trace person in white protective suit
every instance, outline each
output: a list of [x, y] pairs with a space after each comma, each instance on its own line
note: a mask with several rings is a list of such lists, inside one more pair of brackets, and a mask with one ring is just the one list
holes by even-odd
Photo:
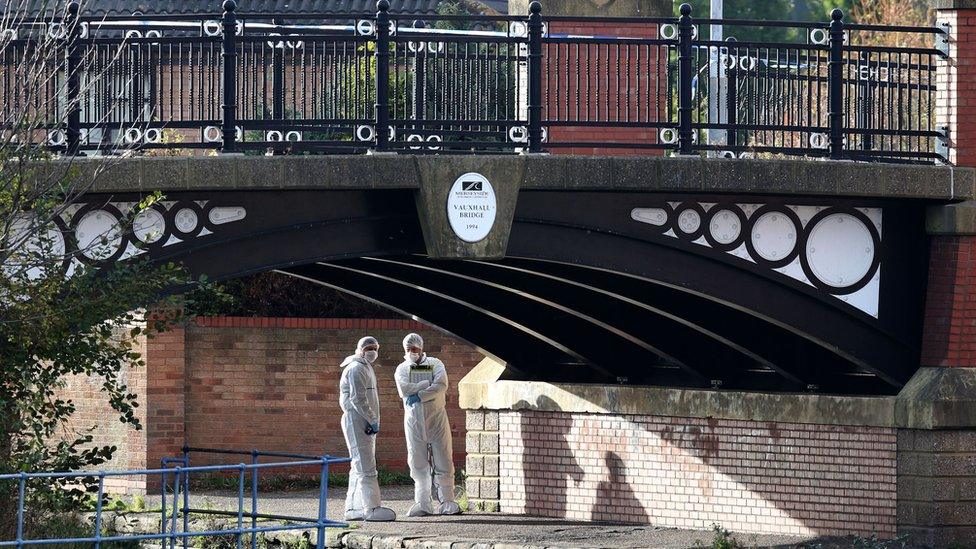
[[392, 521], [397, 517], [392, 510], [381, 506], [375, 451], [375, 438], [380, 429], [380, 412], [376, 378], [373, 367], [378, 357], [379, 344], [375, 338], [368, 336], [359, 340], [355, 354], [343, 359], [340, 383], [340, 406], [343, 412], [341, 424], [351, 460], [351, 464], [346, 502], [345, 520]]
[[[399, 395], [404, 401], [404, 427], [407, 445], [410, 474], [415, 484], [415, 503], [407, 514], [412, 517], [430, 515], [436, 513], [448, 515], [461, 513], [455, 500], [454, 485], [454, 472], [451, 431], [446, 410], [446, 394], [449, 383], [445, 367], [441, 361], [423, 353], [423, 340], [420, 335], [411, 332], [403, 341], [405, 360], [396, 369], [395, 378]], [[435, 510], [432, 504], [432, 478], [436, 488], [436, 496], [440, 506]]]

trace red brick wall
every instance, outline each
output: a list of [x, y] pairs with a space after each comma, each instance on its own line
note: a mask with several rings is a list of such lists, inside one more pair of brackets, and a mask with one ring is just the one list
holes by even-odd
[[[649, 155], [664, 154], [662, 149], [587, 146], [557, 147], [560, 143], [595, 142], [633, 144], [658, 142], [658, 128], [625, 127], [630, 122], [665, 121], [667, 52], [665, 47], [638, 45], [623, 46], [599, 44], [582, 45], [546, 44], [543, 50], [543, 125], [548, 120], [570, 120], [583, 122], [577, 126], [548, 126], [548, 142], [545, 146], [557, 154], [614, 155]], [[658, 38], [658, 25], [579, 22], [552, 22], [548, 33], [590, 36], [610, 36], [640, 38]], [[599, 126], [584, 125], [587, 120], [605, 122]]]
[[609, 520], [687, 528], [709, 528], [714, 522], [736, 532], [754, 533], [895, 535], [896, 528], [896, 464], [897, 438], [894, 428], [845, 427], [745, 421], [527, 411], [499, 413], [501, 511], [582, 520]]
[[[454, 441], [456, 463], [464, 463], [464, 412], [457, 407], [457, 382], [484, 357], [464, 343], [444, 335], [423, 324], [406, 320], [243, 318], [217, 318], [199, 318], [186, 328], [186, 384], [185, 403], [186, 441], [190, 446], [287, 451], [312, 454], [348, 455], [340, 427], [338, 385], [341, 359], [352, 353], [359, 338], [369, 333], [380, 341], [380, 360], [376, 369], [381, 403], [381, 433], [378, 438], [377, 459], [382, 465], [406, 471], [402, 402], [397, 395], [393, 374], [403, 355], [401, 340], [408, 332], [415, 331], [425, 337], [425, 350], [446, 363], [451, 385], [447, 400]], [[208, 462], [201, 456], [194, 464]]]
[[[66, 378], [66, 385], [58, 396], [72, 401], [76, 407], [76, 412], [70, 419], [67, 428], [72, 438], [77, 434], [87, 434], [92, 427], [93, 445], [111, 445], [117, 448], [112, 460], [97, 468], [102, 469], [144, 469], [146, 464], [146, 429], [136, 431], [131, 425], [119, 422], [119, 414], [111, 408], [107, 396], [102, 389], [103, 379], [77, 375]], [[135, 409], [135, 415], [145, 428], [147, 418], [145, 400], [147, 379], [145, 370], [142, 366], [123, 369], [120, 379], [138, 397], [140, 406]], [[115, 493], [128, 494], [143, 493], [146, 487], [144, 477], [107, 477], [106, 488]], [[146, 355], [146, 338], [138, 338], [134, 350]]]
[[932, 236], [931, 241], [921, 360], [923, 366], [958, 367], [976, 367], [976, 236]]

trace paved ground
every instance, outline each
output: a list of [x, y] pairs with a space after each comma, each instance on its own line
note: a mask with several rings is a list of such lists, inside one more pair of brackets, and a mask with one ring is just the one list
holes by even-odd
[[[420, 537], [439, 541], [504, 542], [525, 546], [594, 548], [601, 547], [627, 548], [636, 547], [692, 547], [699, 545], [711, 546], [712, 532], [659, 528], [644, 526], [600, 524], [501, 514], [480, 514], [470, 513], [453, 517], [409, 518], [405, 516], [412, 502], [412, 487], [384, 487], [382, 491], [385, 505], [397, 512], [399, 519], [392, 523], [357, 523], [356, 534], [386, 535], [400, 537]], [[319, 494], [315, 491], [260, 494], [259, 513], [309, 517], [316, 516]], [[192, 495], [191, 508], [211, 507], [217, 509], [237, 511], [237, 492], [221, 491]], [[743, 534], [735, 536], [745, 545], [772, 546], [795, 546], [809, 539], [789, 536], [758, 536]], [[344, 505], [345, 489], [330, 489], [327, 512], [330, 519], [340, 519]], [[159, 496], [147, 498], [149, 505], [159, 505]]]

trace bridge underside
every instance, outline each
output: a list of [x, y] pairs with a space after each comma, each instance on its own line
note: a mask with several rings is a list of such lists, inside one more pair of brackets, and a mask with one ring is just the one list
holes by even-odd
[[[518, 379], [855, 394], [896, 394], [917, 368], [919, 328], [925, 275], [923, 219], [919, 203], [824, 201], [767, 197], [739, 199], [717, 195], [520, 191], [504, 260], [446, 260], [429, 258], [413, 190], [297, 191], [264, 193], [170, 193], [171, 203], [159, 206], [158, 226], [163, 238], [142, 247], [152, 259], [181, 262], [191, 271], [219, 280], [272, 269], [353, 294], [416, 317], [465, 340], [509, 365], [507, 375]], [[860, 274], [840, 290], [812, 283], [817, 266], [803, 263], [795, 250], [812, 249], [817, 230], [839, 230], [840, 224], [818, 224], [818, 220], [839, 220], [861, 227], [871, 257]], [[93, 222], [92, 211], [115, 212], [134, 197], [115, 195], [83, 204], [67, 225], [83, 227]], [[789, 237], [793, 251], [774, 262], [749, 237]], [[719, 243], [709, 231], [732, 219], [742, 221], [733, 238]], [[127, 257], [136, 247], [122, 244], [109, 260]], [[790, 230], [776, 234], [776, 224], [786, 220]], [[697, 216], [697, 230], [688, 230], [688, 218]], [[655, 222], [659, 213], [669, 220], [662, 224]], [[884, 239], [879, 237], [883, 213]]]
[[511, 378], [550, 381], [612, 383], [793, 391], [815, 390], [832, 393], [883, 394], [897, 392], [901, 382], [796, 331], [709, 298], [672, 285], [605, 269], [546, 260], [512, 257], [497, 261], [441, 261], [419, 256], [394, 256], [327, 261], [287, 268], [281, 272], [360, 296], [433, 324], [477, 345], [481, 349], [508, 364]]

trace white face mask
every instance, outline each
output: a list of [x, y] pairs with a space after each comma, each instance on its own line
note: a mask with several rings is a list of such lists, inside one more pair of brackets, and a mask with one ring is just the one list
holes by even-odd
[[368, 362], [372, 364], [373, 363], [377, 360], [378, 356], [378, 352], [374, 350], [371, 350], [364, 352], [364, 357]]
[[417, 363], [420, 361], [422, 354], [420, 353], [408, 352], [405, 356], [406, 360], [407, 360], [413, 363]]

